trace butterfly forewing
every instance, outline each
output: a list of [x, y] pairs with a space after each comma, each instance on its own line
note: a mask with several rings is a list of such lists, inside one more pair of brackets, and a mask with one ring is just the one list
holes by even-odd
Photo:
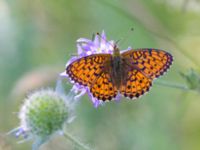
[[166, 72], [172, 63], [173, 59], [172, 55], [162, 50], [154, 49], [137, 49], [135, 50], [130, 50], [125, 52], [121, 54], [124, 59], [129, 63], [129, 65], [135, 68], [139, 71], [143, 72], [144, 75], [148, 77], [152, 79], [153, 79], [160, 76], [161, 75], [165, 72]]
[[93, 55], [87, 56], [76, 60], [68, 65], [66, 69], [66, 72], [67, 74], [71, 79], [72, 80], [81, 85], [88, 86], [90, 89], [92, 85], [102, 73], [106, 68], [105, 68], [110, 61], [111, 57], [111, 55], [109, 54], [95, 54]]

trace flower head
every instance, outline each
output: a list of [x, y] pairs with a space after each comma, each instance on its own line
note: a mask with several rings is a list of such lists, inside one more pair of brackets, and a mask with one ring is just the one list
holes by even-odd
[[[106, 36], [104, 30], [101, 35], [97, 34], [94, 38], [94, 40], [87, 39], [85, 38], [81, 38], [77, 40], [77, 50], [78, 56], [75, 56], [73, 57], [67, 62], [66, 67], [74, 61], [78, 59], [92, 54], [96, 54], [103, 53], [112, 54], [114, 49], [114, 41], [107, 41]], [[73, 82], [75, 81], [69, 80], [74, 84], [72, 89], [70, 90], [76, 93], [80, 93], [74, 98], [78, 99], [87, 92], [91, 99], [91, 100], [96, 108], [97, 107], [101, 104], [103, 104], [103, 101], [101, 101], [94, 97], [93, 96], [90, 92], [88, 88], [88, 87], [83, 86], [78, 84]], [[63, 77], [67, 77], [68, 79], [68, 75], [65, 73], [67, 72], [64, 72], [60, 74]], [[116, 99], [118, 100], [120, 96], [119, 93]]]
[[19, 113], [20, 125], [20, 126], [12, 131], [12, 133], [15, 133], [16, 137], [22, 136], [26, 140], [32, 139], [35, 141], [33, 145], [33, 150], [36, 150], [42, 144], [52, 135], [55, 133], [62, 132], [64, 124], [69, 121], [72, 116], [72, 115], [69, 102], [67, 98], [68, 98], [52, 90], [40, 90], [42, 91], [37, 91], [29, 95], [22, 106], [22, 107]]

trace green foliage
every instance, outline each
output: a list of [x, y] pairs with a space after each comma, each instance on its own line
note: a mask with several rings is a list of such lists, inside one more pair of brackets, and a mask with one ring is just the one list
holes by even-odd
[[[0, 70], [1, 74], [0, 89], [0, 130], [5, 132], [17, 125], [16, 116], [11, 112], [17, 112], [22, 98], [28, 92], [38, 88], [49, 86], [55, 87], [55, 82], [59, 73], [65, 71], [65, 64], [70, 57], [76, 53], [76, 39], [83, 37], [91, 38], [93, 33], [100, 32], [104, 29], [108, 36], [108, 40], [117, 40], [125, 36], [132, 26], [135, 30], [126, 38], [122, 40], [123, 45], [119, 45], [120, 48], [125, 49], [129, 46], [136, 47], [151, 47], [160, 48], [171, 52], [174, 56], [174, 63], [172, 67], [166, 75], [160, 79], [174, 84], [191, 83], [190, 89], [199, 86], [196, 76], [192, 76], [188, 74], [184, 74], [185, 79], [180, 77], [179, 72], [183, 72], [189, 68], [194, 68], [198, 70], [200, 65], [199, 58], [199, 41], [193, 48], [185, 47], [183, 39], [187, 37], [189, 41], [194, 37], [199, 37], [200, 16], [198, 12], [188, 9], [182, 11], [182, 5], [175, 6], [171, 7], [166, 0], [157, 0], [149, 1], [129, 0], [123, 1], [111, 0], [85, 0], [73, 1], [67, 0], [33, 1], [21, 0], [17, 1], [7, 0], [2, 0], [0, 7], [0, 19], [2, 23], [6, 20], [11, 20], [0, 27], [0, 42], [1, 62]], [[131, 101], [124, 98], [120, 103], [111, 102], [97, 109], [93, 107], [87, 95], [82, 97], [80, 102], [77, 107], [77, 119], [69, 126], [69, 130], [74, 134], [97, 149], [121, 150], [125, 149], [142, 150], [185, 150], [189, 149], [196, 150], [200, 149], [199, 139], [200, 141], [199, 110], [200, 104], [198, 92], [193, 92], [189, 90], [175, 89], [173, 87], [161, 86], [154, 84], [152, 89], [149, 93], [138, 100]], [[47, 150], [56, 149], [60, 150], [70, 148], [71, 143], [62, 142], [62, 140], [52, 139], [49, 144], [44, 146]], [[13, 149], [18, 150], [24, 150], [30, 148], [29, 144], [18, 145], [15, 140], [11, 141], [6, 139], [2, 139]], [[51, 112], [48, 111], [37, 114], [42, 116], [46, 114], [50, 117], [57, 112]], [[66, 93], [68, 93], [72, 85], [66, 82]], [[32, 110], [30, 114], [36, 114], [37, 111]], [[40, 107], [46, 107], [45, 103]], [[46, 130], [49, 134], [52, 130]], [[43, 72], [39, 68], [43, 68]], [[33, 123], [37, 123], [37, 119]]]

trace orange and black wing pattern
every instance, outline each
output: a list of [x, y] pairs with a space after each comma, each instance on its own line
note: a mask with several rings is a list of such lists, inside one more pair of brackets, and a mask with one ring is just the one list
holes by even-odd
[[120, 87], [120, 93], [126, 97], [128, 97], [132, 99], [133, 98], [137, 98], [142, 95], [148, 91], [149, 91], [150, 88], [152, 84], [152, 79], [149, 78], [144, 75], [144, 74], [137, 70], [135, 69], [133, 69], [128, 71], [127, 76], [123, 82], [123, 83]]
[[122, 57], [126, 59], [129, 63], [129, 64], [145, 74], [145, 76], [146, 76], [152, 79], [159, 77], [160, 75], [164, 75], [162, 74], [167, 71], [167, 70], [170, 66], [172, 64], [173, 58], [171, 54], [162, 50], [154, 49], [138, 49], [134, 50], [130, 50], [123, 53], [122, 52]]
[[110, 74], [108, 73], [111, 68], [105, 68], [110, 66], [111, 60], [111, 55], [109, 54], [96, 54], [88, 56], [87, 56], [76, 60], [67, 66], [66, 71], [66, 72], [71, 79], [72, 80], [77, 83], [81, 85], [86, 86], [88, 87], [93, 96], [99, 100], [103, 100], [103, 101], [107, 100], [111, 100], [112, 98], [116, 97], [117, 93], [117, 89], [116, 86], [112, 83]]
[[125, 52], [121, 54], [123, 59], [125, 60], [125, 64], [128, 71], [127, 76], [124, 80], [123, 83], [120, 88], [120, 93], [124, 95], [126, 97], [132, 98], [136, 98], [142, 95], [150, 89], [153, 80], [161, 75], [165, 72], [166, 72], [172, 63], [173, 59], [172, 55], [162, 50], [152, 49], [139, 49], [135, 50], [130, 50]]
[[111, 100], [116, 97], [118, 91], [116, 85], [114, 85], [111, 79], [112, 79], [112, 78], [109, 73], [103, 72], [97, 79], [93, 84], [90, 89], [91, 94], [92, 92], [93, 97], [95, 97], [99, 100], [103, 100], [103, 101], [107, 100]]
[[111, 55], [109, 54], [93, 54], [95, 55], [90, 55], [76, 60], [68, 65], [66, 69], [66, 73], [70, 78], [73, 81], [81, 85], [91, 87], [91, 86], [99, 77], [102, 73], [105, 68], [107, 62], [109, 62], [111, 58]]

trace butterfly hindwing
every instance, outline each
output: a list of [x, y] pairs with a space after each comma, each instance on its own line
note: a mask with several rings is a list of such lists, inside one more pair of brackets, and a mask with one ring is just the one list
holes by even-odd
[[103, 100], [103, 101], [107, 100], [111, 100], [112, 98], [116, 97], [117, 93], [117, 88], [113, 83], [111, 80], [111, 77], [109, 73], [103, 72], [96, 80], [93, 84], [91, 88], [90, 89], [91, 94], [92, 92], [93, 97], [97, 98], [99, 100]]
[[172, 55], [162, 50], [154, 49], [137, 49], [135, 50], [130, 50], [125, 52], [121, 54], [124, 59], [131, 65], [135, 68], [142, 72], [148, 77], [152, 79], [156, 78], [163, 74], [165, 72], [166, 72], [172, 63], [173, 59]]
[[143, 73], [135, 69], [131, 69], [130, 67], [130, 69], [127, 73], [127, 77], [125, 78], [125, 82], [124, 80], [122, 85], [121, 83], [120, 89], [120, 93], [126, 97], [128, 97], [132, 99], [133, 98], [137, 98], [142, 95], [148, 91], [149, 91], [150, 88], [152, 84], [152, 80], [151, 79], [146, 77]]
[[82, 85], [90, 87], [93, 83], [101, 74], [105, 68], [107, 62], [110, 62], [111, 56], [110, 54], [96, 54], [88, 56], [87, 56], [76, 60], [68, 65], [66, 69], [66, 73], [71, 79], [72, 80], [81, 85]]

